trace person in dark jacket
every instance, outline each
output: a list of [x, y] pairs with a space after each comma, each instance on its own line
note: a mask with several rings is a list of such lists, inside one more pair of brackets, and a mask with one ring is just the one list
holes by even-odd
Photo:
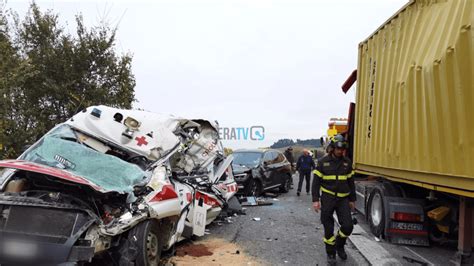
[[311, 171], [316, 168], [315, 165], [313, 158], [310, 155], [308, 150], [304, 150], [302, 155], [299, 157], [297, 162], [296, 169], [299, 173], [299, 180], [297, 194], [299, 197], [301, 192], [303, 181], [306, 180], [306, 191], [308, 195], [310, 191], [311, 173]]
[[[344, 249], [347, 237], [352, 233], [353, 227], [353, 223], [350, 209], [354, 209], [356, 197], [354, 181], [352, 177], [354, 173], [352, 167], [352, 161], [343, 155], [347, 145], [342, 137], [335, 138], [331, 144], [334, 148], [332, 153], [327, 155], [318, 161], [318, 165], [314, 171], [314, 178], [312, 187], [313, 207], [317, 213], [321, 209], [321, 222], [324, 227], [324, 236], [323, 240], [325, 244], [329, 265], [335, 265], [336, 261], [336, 253], [343, 260], [347, 260], [347, 255]], [[334, 222], [333, 213], [336, 212], [340, 226], [336, 236], [334, 234]]]
[[292, 167], [293, 168], [295, 161], [293, 154], [293, 149], [291, 146], [289, 147], [285, 150], [284, 154], [288, 161], [291, 165]]
[[[291, 166], [291, 175], [293, 176], [295, 170], [295, 160], [293, 154], [293, 148], [290, 146], [285, 150], [284, 154]], [[291, 179], [291, 188], [293, 188], [293, 177]]]

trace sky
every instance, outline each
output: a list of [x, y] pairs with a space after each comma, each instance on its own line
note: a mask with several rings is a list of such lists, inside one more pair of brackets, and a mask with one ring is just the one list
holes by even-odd
[[[355, 86], [345, 95], [340, 86], [357, 66], [358, 43], [365, 39], [408, 1], [404, 0], [274, 0], [209, 0], [101, 1], [54, 1], [35, 1], [42, 10], [51, 9], [60, 16], [60, 21], [72, 34], [75, 29], [74, 15], [81, 13], [87, 26], [98, 25], [104, 21], [118, 27], [116, 48], [119, 53], [131, 53], [133, 57], [132, 68], [137, 83], [134, 107], [160, 113], [166, 113], [188, 118], [202, 118], [218, 121], [221, 127], [236, 128], [264, 127], [264, 140], [225, 140], [224, 145], [233, 148], [250, 148], [265, 147], [282, 138], [301, 139], [318, 138], [326, 133], [328, 120], [333, 117], [347, 117], [349, 104], [355, 100]], [[7, 6], [22, 16], [27, 12], [30, 1], [7, 0]]]

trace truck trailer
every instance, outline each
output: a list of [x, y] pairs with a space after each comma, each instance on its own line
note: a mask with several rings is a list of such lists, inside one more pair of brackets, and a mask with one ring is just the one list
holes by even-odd
[[345, 135], [350, 145], [348, 153], [353, 162], [357, 180], [357, 209], [365, 215], [374, 235], [383, 237], [392, 243], [428, 246], [432, 243], [450, 243], [458, 247], [457, 259], [461, 262], [470, 256], [474, 245], [474, 129], [474, 89], [473, 85], [474, 63], [474, 37], [472, 27], [474, 20], [474, 0], [412, 0], [391, 17], [366, 39], [359, 44], [357, 69], [351, 74], [341, 88], [345, 93], [356, 83], [356, 100], [349, 107], [348, 129]]

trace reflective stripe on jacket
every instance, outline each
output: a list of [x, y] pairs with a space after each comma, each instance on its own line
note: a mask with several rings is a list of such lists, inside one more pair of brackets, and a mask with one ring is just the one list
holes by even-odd
[[356, 201], [355, 191], [355, 187], [353, 178], [354, 172], [352, 169], [352, 161], [346, 157], [338, 158], [332, 155], [327, 155], [319, 160], [316, 169], [313, 171], [314, 175], [312, 190], [313, 197], [313, 201], [319, 201], [320, 195], [320, 191], [338, 197], [347, 197], [348, 195], [350, 201]]

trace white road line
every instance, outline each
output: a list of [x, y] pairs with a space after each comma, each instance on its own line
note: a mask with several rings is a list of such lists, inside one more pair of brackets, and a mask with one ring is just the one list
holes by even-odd
[[408, 247], [403, 247], [415, 255], [419, 258], [421, 259], [430, 265], [436, 265], [430, 261], [429, 260], [425, 258], [421, 255]]
[[[404, 265], [400, 261], [394, 258], [393, 255], [388, 252], [382, 245], [375, 241], [373, 237], [367, 237], [366, 234], [360, 234], [358, 235], [352, 235], [348, 238], [367, 260], [371, 265]], [[359, 230], [357, 231], [364, 230], [356, 227], [360, 227], [359, 225], [354, 226]]]

